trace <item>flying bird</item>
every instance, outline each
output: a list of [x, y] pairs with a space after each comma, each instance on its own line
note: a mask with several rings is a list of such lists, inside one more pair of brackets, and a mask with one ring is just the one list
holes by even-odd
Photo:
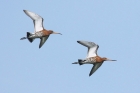
[[103, 57], [98, 56], [97, 51], [99, 47], [98, 45], [93, 42], [83, 41], [76, 41], [79, 43], [84, 46], [88, 48], [88, 50], [87, 57], [84, 59], [78, 59], [78, 62], [71, 63], [73, 64], [77, 64], [81, 65], [86, 64], [93, 64], [93, 66], [89, 74], [90, 77], [101, 65], [102, 65], [104, 61], [115, 61], [117, 60], [112, 60], [105, 57], [101, 58]]
[[28, 39], [31, 43], [32, 43], [34, 39], [39, 38], [40, 38], [40, 42], [39, 47], [40, 49], [46, 41], [50, 35], [51, 34], [58, 34], [63, 35], [61, 33], [55, 32], [52, 30], [48, 30], [44, 29], [43, 25], [43, 21], [44, 19], [39, 15], [35, 13], [31, 12], [27, 10], [23, 10], [27, 16], [29, 16], [33, 21], [35, 30], [34, 33], [27, 32], [27, 36], [26, 37], [22, 37], [20, 40]]

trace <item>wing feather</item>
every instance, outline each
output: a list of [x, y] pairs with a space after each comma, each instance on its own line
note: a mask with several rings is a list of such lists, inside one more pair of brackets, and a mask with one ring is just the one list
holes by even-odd
[[99, 63], [95, 63], [90, 72], [89, 75], [90, 76], [103, 64], [103, 62]]
[[84, 46], [88, 48], [87, 58], [97, 56], [97, 51], [99, 47], [98, 45], [93, 42], [83, 41], [76, 41], [79, 43]]
[[36, 32], [40, 31], [44, 29], [43, 24], [43, 18], [40, 16], [34, 13], [27, 10], [23, 10], [27, 16], [29, 16], [33, 21], [35, 29], [35, 33]]
[[39, 38], [42, 39], [40, 41], [39, 48], [41, 48], [46, 41], [48, 39], [49, 35], [46, 37]]

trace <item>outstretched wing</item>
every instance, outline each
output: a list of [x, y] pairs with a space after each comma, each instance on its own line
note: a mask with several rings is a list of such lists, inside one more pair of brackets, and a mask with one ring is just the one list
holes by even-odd
[[49, 36], [49, 35], [46, 37], [39, 38], [42, 39], [40, 41], [39, 48], [41, 48], [44, 43], [45, 43]]
[[90, 76], [101, 66], [103, 62], [99, 63], [94, 63], [94, 65], [91, 70], [89, 76]]
[[87, 58], [97, 56], [97, 51], [99, 47], [98, 45], [93, 42], [83, 41], [76, 41], [79, 43], [83, 45], [84, 46], [88, 47], [88, 51]]
[[27, 10], [23, 10], [25, 13], [27, 15], [32, 19], [34, 24], [35, 29], [35, 33], [36, 32], [40, 31], [44, 29], [43, 24], [43, 18], [40, 16], [34, 13]]

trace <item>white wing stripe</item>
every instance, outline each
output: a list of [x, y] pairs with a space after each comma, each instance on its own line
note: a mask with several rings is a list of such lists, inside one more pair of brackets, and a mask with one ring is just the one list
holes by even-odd
[[43, 18], [40, 16], [32, 12], [25, 10], [23, 10], [25, 13], [27, 15], [33, 20], [35, 28], [35, 32], [37, 32], [43, 30]]
[[79, 43], [87, 47], [88, 47], [88, 51], [87, 58], [97, 56], [96, 53], [98, 51], [96, 51], [98, 47], [98, 45], [94, 44], [96, 43], [85, 41], [76, 41]]

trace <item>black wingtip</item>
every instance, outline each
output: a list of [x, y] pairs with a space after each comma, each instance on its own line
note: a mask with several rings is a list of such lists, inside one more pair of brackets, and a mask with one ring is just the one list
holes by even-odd
[[76, 41], [79, 43], [81, 41]]
[[22, 10], [26, 13], [27, 13], [27, 10]]
[[89, 74], [89, 78], [91, 75], [93, 74]]
[[94, 73], [90, 72], [89, 75], [89, 77]]
[[42, 47], [39, 43], [39, 49]]

